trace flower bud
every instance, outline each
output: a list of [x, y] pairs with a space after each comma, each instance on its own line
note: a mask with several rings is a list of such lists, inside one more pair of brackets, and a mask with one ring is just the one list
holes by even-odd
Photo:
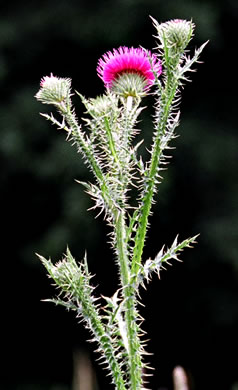
[[183, 20], [179, 19], [175, 19], [164, 23], [158, 24], [158, 22], [154, 21], [154, 24], [156, 28], [158, 33], [158, 37], [161, 43], [163, 48], [167, 47], [170, 53], [168, 54], [173, 55], [182, 54], [192, 37], [195, 25], [190, 21]]
[[67, 78], [61, 78], [55, 77], [51, 72], [51, 76], [46, 76], [41, 79], [40, 86], [41, 87], [35, 97], [38, 100], [45, 104], [53, 104], [58, 106], [59, 105], [67, 100], [70, 96], [71, 80]]
[[104, 95], [102, 96], [97, 96], [99, 97], [89, 99], [88, 106], [88, 108], [91, 114], [97, 116], [102, 116], [111, 112], [112, 108], [113, 105], [117, 105], [117, 99], [114, 95], [106, 96], [108, 95]]

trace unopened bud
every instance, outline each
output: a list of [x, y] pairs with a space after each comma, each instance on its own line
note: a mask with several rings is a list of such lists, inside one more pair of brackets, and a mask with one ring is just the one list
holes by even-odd
[[99, 97], [89, 99], [89, 102], [88, 107], [90, 111], [93, 115], [98, 116], [110, 113], [112, 109], [112, 105], [116, 105], [117, 103], [117, 98], [113, 95], [109, 96], [105, 95], [101, 96], [97, 96]]
[[71, 80], [67, 78], [59, 78], [51, 74], [50, 76], [46, 76], [41, 79], [40, 85], [40, 89], [36, 95], [35, 98], [45, 104], [53, 104], [58, 105], [66, 101], [66, 99], [70, 97]]
[[158, 24], [158, 22], [154, 21], [154, 24], [157, 30], [159, 39], [162, 44], [162, 48], [167, 47], [171, 55], [181, 54], [184, 50], [193, 36], [193, 32], [195, 27], [194, 23], [190, 21], [179, 19], [175, 19], [164, 23]]

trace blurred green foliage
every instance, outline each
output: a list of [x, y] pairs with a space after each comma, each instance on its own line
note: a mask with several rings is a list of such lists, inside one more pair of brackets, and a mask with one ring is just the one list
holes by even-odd
[[[53, 388], [55, 382], [70, 388], [72, 373], [71, 360], [72, 348], [83, 343], [88, 336], [69, 314], [39, 301], [51, 294], [49, 283], [33, 252], [59, 259], [68, 244], [76, 258], [81, 259], [86, 248], [92, 272], [96, 272], [95, 284], [100, 283], [99, 293], [111, 295], [116, 278], [111, 252], [106, 243], [108, 231], [101, 218], [95, 219], [95, 213], [85, 211], [93, 204], [74, 179], [86, 180], [90, 175], [71, 145], [65, 142], [65, 135], [48, 124], [38, 114], [47, 109], [34, 99], [41, 77], [52, 72], [58, 76], [73, 78], [73, 87], [89, 97], [103, 93], [103, 84], [96, 74], [97, 60], [104, 52], [120, 45], [154, 47], [153, 29], [148, 16], [151, 15], [161, 21], [173, 18], [192, 18], [197, 26], [194, 46], [210, 38], [210, 43], [203, 55], [204, 64], [198, 66], [198, 73], [191, 75], [193, 83], [186, 86], [183, 92], [181, 124], [172, 161], [158, 195], [159, 201], [154, 210], [146, 255], [153, 256], [164, 242], [170, 244], [179, 231], [181, 238], [201, 232], [197, 247], [184, 256], [184, 264], [175, 266], [143, 294], [146, 303], [144, 327], [152, 340], [147, 349], [155, 353], [151, 360], [156, 369], [153, 388], [161, 386], [171, 389], [171, 371], [176, 364], [184, 365], [192, 375], [195, 390], [229, 390], [238, 379], [237, 363], [232, 356], [237, 350], [238, 299], [237, 277], [238, 273], [237, 142], [237, 83], [234, 50], [236, 46], [235, 26], [238, 18], [238, 8], [236, 0], [170, 0], [155, 0], [49, 1], [38, 2], [26, 1], [1, 4], [0, 23], [0, 115], [1, 131], [0, 154], [1, 165], [2, 247], [2, 270], [3, 334], [2, 352], [4, 359], [0, 380], [0, 388], [10, 390], [42, 389]], [[149, 116], [144, 114], [141, 127], [146, 146], [150, 139]], [[79, 100], [75, 97], [75, 106], [79, 115], [83, 115]], [[108, 384], [99, 370], [98, 375], [102, 388]], [[150, 97], [144, 104], [150, 105]]]

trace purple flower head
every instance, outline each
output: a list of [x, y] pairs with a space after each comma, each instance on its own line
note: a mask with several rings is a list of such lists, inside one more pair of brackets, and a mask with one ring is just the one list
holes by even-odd
[[140, 48], [119, 47], [118, 49], [114, 49], [113, 52], [108, 52], [98, 61], [97, 72], [99, 76], [103, 81], [106, 87], [111, 88], [115, 82], [119, 79], [121, 75], [128, 74], [136, 74], [140, 76], [143, 80], [145, 84], [145, 88], [148, 89], [153, 84], [155, 80], [155, 76], [153, 72], [157, 73], [158, 77], [161, 74], [162, 70], [161, 62], [157, 58], [155, 55], [150, 53], [150, 51], [146, 51]]

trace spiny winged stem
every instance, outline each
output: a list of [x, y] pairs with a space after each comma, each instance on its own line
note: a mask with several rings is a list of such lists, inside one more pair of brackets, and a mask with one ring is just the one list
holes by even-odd
[[[128, 276], [129, 269], [127, 264], [129, 259], [127, 253], [125, 222], [122, 214], [118, 217], [117, 226], [117, 232], [118, 254], [121, 267], [121, 273], [124, 274], [123, 280], [124, 288], [124, 297], [126, 300], [126, 319], [129, 349], [131, 388], [133, 390], [139, 389], [142, 385], [142, 370], [143, 366], [140, 353], [141, 345], [138, 335], [137, 320], [137, 313], [135, 305], [136, 299], [136, 277], [139, 273], [143, 249], [145, 244], [145, 239], [148, 223], [148, 219], [150, 212], [154, 193], [157, 182], [159, 160], [163, 151], [166, 146], [163, 142], [163, 136], [165, 132], [172, 102], [176, 92], [177, 84], [174, 79], [174, 87], [169, 96], [164, 95], [165, 104], [163, 112], [159, 121], [154, 140], [154, 144], [152, 150], [152, 156], [148, 176], [146, 179], [146, 188], [143, 200], [143, 205], [140, 211], [137, 228], [137, 233], [135, 237], [135, 248], [130, 271], [130, 279]], [[132, 104], [130, 99], [129, 108]]]
[[[128, 227], [126, 223], [126, 215], [125, 210], [115, 210], [115, 222], [114, 226], [115, 232], [115, 239], [120, 270], [122, 289], [124, 303], [126, 330], [126, 335], [128, 347], [129, 368], [130, 388], [132, 390], [136, 390], [142, 388], [142, 363], [140, 351], [141, 348], [138, 333], [136, 304], [135, 287], [132, 283], [130, 265], [130, 260], [128, 251], [127, 234]], [[127, 125], [128, 127], [130, 122], [129, 118], [133, 105], [133, 99], [130, 95], [125, 102], [125, 108], [124, 112], [125, 118], [124, 124], [125, 128], [123, 130], [124, 134], [128, 133]], [[123, 147], [128, 148], [129, 140], [127, 136], [123, 141]], [[128, 189], [124, 187], [121, 195], [123, 199], [126, 197], [126, 192]], [[124, 179], [121, 177], [121, 172], [119, 169], [118, 176], [119, 181]], [[114, 160], [119, 161], [118, 156], [116, 155]], [[114, 146], [112, 151], [116, 154], [116, 152]]]
[[123, 212], [119, 212], [116, 222], [116, 237], [118, 257], [120, 266], [121, 278], [123, 286], [123, 298], [126, 304], [124, 304], [126, 327], [128, 345], [129, 365], [130, 363], [129, 371], [131, 390], [141, 389], [142, 384], [142, 363], [140, 351], [141, 347], [138, 332], [137, 322], [136, 297], [135, 287], [132, 283], [131, 274], [130, 270], [126, 236], [126, 228], [124, 214]]
[[[132, 265], [132, 274], [137, 278], [141, 265], [143, 251], [148, 225], [148, 218], [150, 214], [154, 196], [160, 177], [159, 172], [166, 159], [164, 152], [168, 147], [169, 143], [174, 136], [174, 129], [178, 126], [180, 113], [177, 108], [180, 99], [177, 95], [179, 86], [181, 86], [183, 81], [189, 80], [184, 75], [187, 71], [192, 71], [191, 66], [198, 61], [199, 56], [207, 43], [207, 41], [197, 50], [192, 58], [185, 56], [185, 49], [193, 35], [194, 25], [192, 22], [182, 21], [178, 19], [160, 24], [152, 18], [153, 23], [157, 31], [159, 43], [158, 48], [161, 52], [164, 65], [164, 87], [156, 76], [158, 102], [157, 103], [154, 140], [151, 152], [151, 158], [149, 166], [145, 173], [144, 189], [141, 201], [133, 252]], [[135, 213], [139, 213], [136, 209]]]
[[170, 114], [170, 110], [173, 100], [175, 96], [178, 83], [176, 79], [174, 81], [174, 86], [170, 94], [166, 96], [165, 91], [162, 97], [164, 101], [163, 109], [161, 107], [160, 120], [158, 123], [157, 129], [155, 130], [154, 143], [152, 147], [152, 153], [150, 165], [148, 171], [146, 172], [147, 176], [145, 178], [145, 187], [140, 210], [135, 240], [133, 256], [132, 263], [132, 274], [137, 275], [139, 271], [142, 258], [143, 248], [144, 248], [147, 229], [148, 227], [148, 218], [150, 214], [154, 195], [158, 182], [158, 169], [160, 165], [160, 158], [162, 157], [164, 149], [168, 146], [169, 139], [165, 143], [163, 137], [166, 130], [168, 118]]

